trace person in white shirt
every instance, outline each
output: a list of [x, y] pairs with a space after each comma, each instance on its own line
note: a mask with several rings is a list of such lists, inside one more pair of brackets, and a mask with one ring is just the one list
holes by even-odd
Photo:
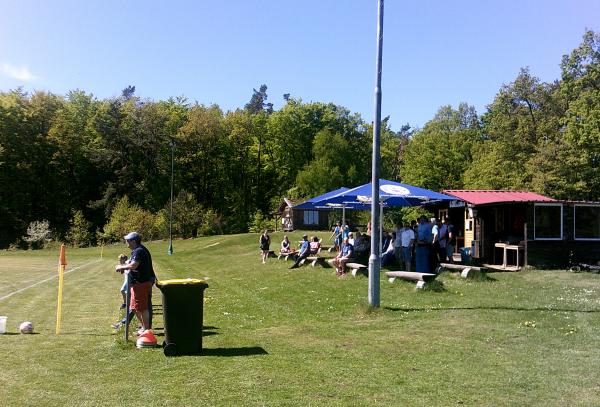
[[436, 268], [439, 262], [439, 258], [440, 246], [439, 240], [440, 236], [439, 231], [441, 224], [439, 220], [435, 218], [431, 218], [431, 223], [432, 227], [431, 231], [432, 237], [432, 244], [430, 252], [429, 260], [429, 264], [430, 270], [427, 272], [433, 272]]
[[406, 271], [411, 271], [413, 246], [415, 241], [415, 234], [412, 228], [408, 227], [410, 226], [408, 222], [406, 222], [399, 240], [401, 241], [402, 253], [402, 257]]

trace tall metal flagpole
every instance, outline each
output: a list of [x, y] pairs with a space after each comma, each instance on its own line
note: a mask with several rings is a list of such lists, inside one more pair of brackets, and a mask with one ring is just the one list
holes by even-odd
[[384, 3], [384, 0], [378, 0], [377, 48], [376, 71], [375, 102], [375, 117], [373, 131], [372, 174], [372, 192], [371, 215], [372, 232], [371, 241], [371, 253], [369, 259], [369, 269], [368, 300], [370, 305], [374, 307], [380, 307], [380, 274], [381, 258], [379, 257], [381, 241], [380, 216], [379, 182], [380, 154], [381, 101], [382, 94], [381, 89], [382, 59]]

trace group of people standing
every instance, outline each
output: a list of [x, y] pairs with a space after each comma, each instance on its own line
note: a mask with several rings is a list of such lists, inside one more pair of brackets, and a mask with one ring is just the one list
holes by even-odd
[[415, 257], [415, 261], [416, 271], [425, 273], [434, 272], [438, 265], [443, 262], [452, 262], [456, 243], [456, 237], [457, 233], [454, 226], [449, 218], [445, 218], [443, 221], [433, 218], [429, 222], [426, 217], [421, 217], [417, 226], [416, 234]]
[[456, 231], [450, 219], [441, 220], [434, 218], [430, 220], [423, 216], [418, 221], [407, 222], [397, 225], [396, 231], [384, 234], [384, 242], [382, 248], [382, 267], [395, 262], [406, 271], [412, 271], [429, 273], [434, 272], [439, 263], [452, 261], [456, 243]]

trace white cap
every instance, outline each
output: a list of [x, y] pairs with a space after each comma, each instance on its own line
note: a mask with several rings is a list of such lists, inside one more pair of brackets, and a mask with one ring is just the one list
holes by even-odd
[[131, 232], [124, 236], [124, 239], [127, 240], [141, 240], [140, 236], [137, 232], [133, 231], [135, 232]]

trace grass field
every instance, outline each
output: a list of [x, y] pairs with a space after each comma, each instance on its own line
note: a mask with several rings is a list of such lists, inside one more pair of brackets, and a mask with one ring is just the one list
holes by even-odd
[[[205, 291], [203, 355], [166, 358], [160, 349], [138, 350], [109, 327], [119, 316], [121, 276], [113, 272], [118, 253], [127, 252], [125, 244], [106, 247], [100, 260], [101, 248], [68, 249], [61, 336], [55, 334], [58, 251], [0, 252], [0, 315], [8, 316], [8, 333], [0, 336], [0, 398], [2, 405], [85, 406], [140, 405], [144, 406], [237, 405], [296, 406], [312, 405], [367, 406], [600, 406], [600, 384], [596, 370], [600, 364], [600, 275], [559, 271], [526, 271], [519, 273], [490, 273], [485, 281], [468, 281], [451, 274], [442, 275], [443, 290], [416, 291], [410, 282], [390, 283], [381, 277], [381, 309], [368, 308], [366, 277], [338, 279], [331, 268], [307, 267], [288, 271], [290, 263], [271, 258], [265, 266], [259, 262], [258, 235], [233, 235], [174, 242], [174, 255], [167, 256], [167, 242], [148, 243], [159, 279], [186, 277], [206, 278], [210, 287]], [[32, 320], [37, 330], [35, 335], [17, 335], [18, 322]], [[154, 324], [160, 335], [163, 323], [159, 315]], [[272, 235], [272, 242], [281, 241], [281, 233]], [[155, 303], [160, 303], [160, 292], [155, 291]], [[26, 289], [44, 278], [50, 280]], [[301, 233], [290, 234], [296, 241]]]

